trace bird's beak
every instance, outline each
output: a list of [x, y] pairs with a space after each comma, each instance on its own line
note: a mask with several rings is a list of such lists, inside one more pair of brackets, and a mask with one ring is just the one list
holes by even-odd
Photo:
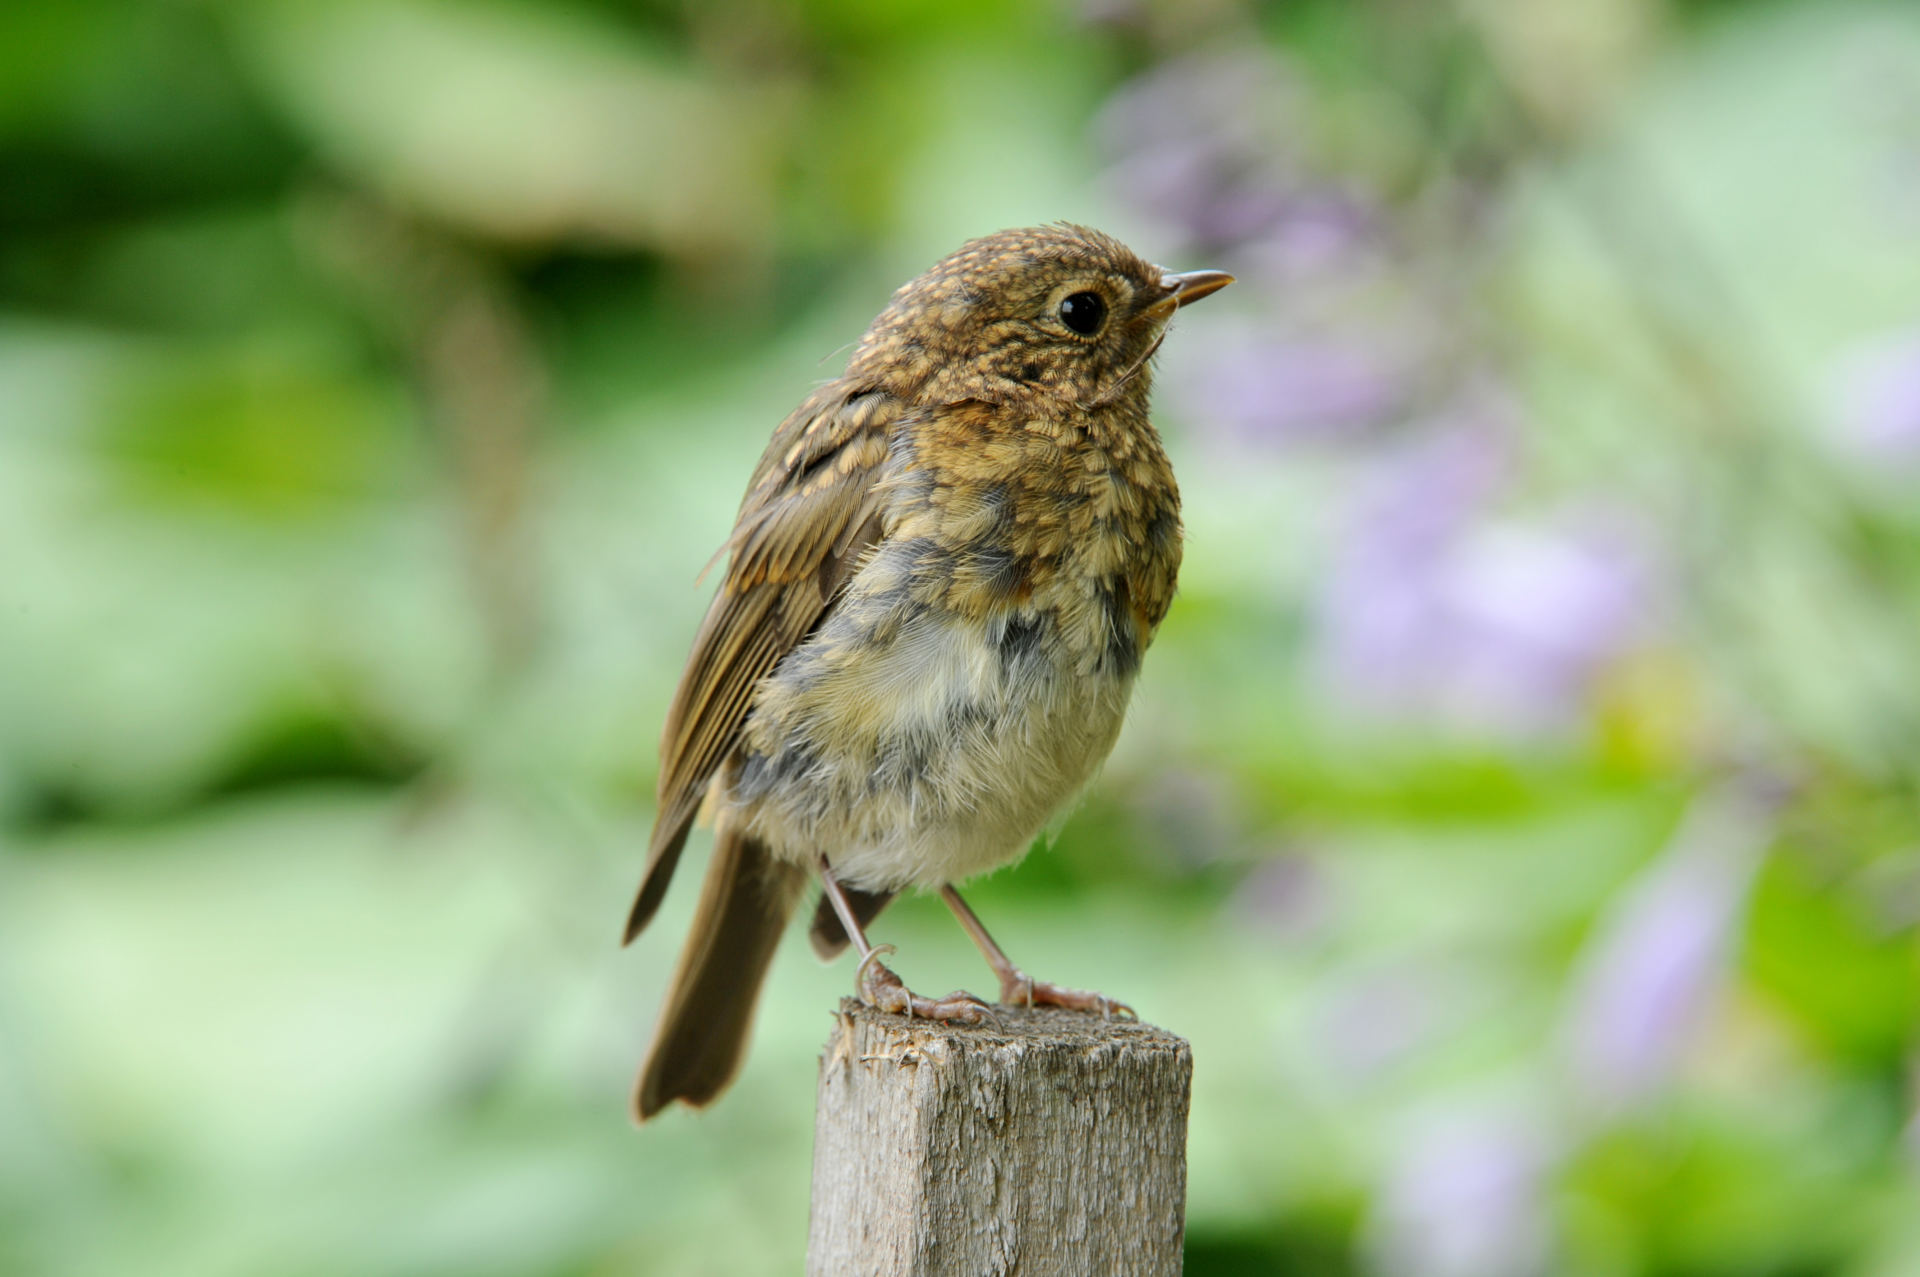
[[1160, 282], [1165, 294], [1146, 308], [1145, 314], [1154, 321], [1163, 320], [1181, 307], [1208, 296], [1236, 281], [1230, 273], [1214, 270], [1197, 270], [1183, 273], [1167, 273], [1162, 275]]

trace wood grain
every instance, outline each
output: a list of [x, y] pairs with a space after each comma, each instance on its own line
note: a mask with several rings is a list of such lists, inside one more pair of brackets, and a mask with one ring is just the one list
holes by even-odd
[[848, 998], [822, 1058], [818, 1094], [808, 1272], [823, 1277], [881, 1274], [939, 1275], [1178, 1274], [1181, 1268], [1186, 1178], [1185, 1148], [1193, 1063], [1187, 1042], [1151, 1026], [1049, 1009], [997, 1009], [1000, 1024], [962, 1028], [882, 1014]]

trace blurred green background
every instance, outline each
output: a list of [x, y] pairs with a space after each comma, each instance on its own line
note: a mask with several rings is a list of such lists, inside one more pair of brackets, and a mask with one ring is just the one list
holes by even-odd
[[[1241, 284], [1182, 318], [1162, 357], [1156, 409], [1181, 476], [1189, 535], [1182, 586], [1107, 772], [1050, 847], [977, 887], [974, 904], [1028, 970], [1118, 994], [1195, 1044], [1188, 1269], [1194, 1273], [1800, 1277], [1920, 1274], [1920, 677], [1920, 8], [1910, 3], [1583, 0], [1001, 3], [295, 0], [10, 0], [0, 7], [0, 1271], [23, 1274], [742, 1274], [798, 1272], [804, 1247], [815, 1058], [853, 964], [817, 965], [796, 932], [772, 975], [750, 1064], [721, 1105], [633, 1131], [621, 1111], [693, 894], [688, 880], [632, 951], [615, 947], [649, 825], [656, 731], [707, 591], [695, 584], [773, 424], [838, 362], [893, 287], [975, 233], [1064, 218], [1108, 228], [1168, 267], [1232, 269]], [[919, 988], [982, 987], [988, 975], [937, 901], [907, 900], [875, 928]]]

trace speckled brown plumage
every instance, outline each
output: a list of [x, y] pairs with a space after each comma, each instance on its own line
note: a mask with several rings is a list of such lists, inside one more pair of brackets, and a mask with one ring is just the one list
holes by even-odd
[[657, 910], [697, 811], [712, 804], [717, 846], [693, 928], [635, 1096], [642, 1120], [675, 1099], [705, 1104], [732, 1078], [774, 943], [811, 872], [827, 889], [814, 925], [815, 947], [828, 956], [852, 940], [862, 949], [862, 995], [883, 1008], [969, 1020], [984, 1010], [970, 995], [920, 1000], [877, 962], [859, 929], [900, 889], [941, 888], [1000, 976], [1003, 996], [1111, 1011], [1105, 999], [1030, 981], [1002, 956], [950, 884], [1019, 857], [1052, 812], [1075, 795], [1112, 746], [1142, 656], [1171, 603], [1181, 552], [1178, 488], [1147, 409], [1152, 356], [1175, 309], [1228, 283], [1217, 271], [1170, 276], [1103, 234], [1074, 226], [1014, 230], [975, 240], [896, 292], [836, 381], [818, 390], [777, 429], [754, 473], [726, 550], [728, 567], [676, 691], [663, 736], [658, 820], [627, 936], [638, 934]]

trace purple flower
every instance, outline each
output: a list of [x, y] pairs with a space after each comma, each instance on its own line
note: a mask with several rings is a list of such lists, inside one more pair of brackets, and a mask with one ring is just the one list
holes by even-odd
[[1250, 237], [1235, 256], [1236, 265], [1251, 277], [1279, 282], [1320, 275], [1341, 267], [1351, 274], [1363, 263], [1363, 253], [1374, 248], [1382, 236], [1378, 215], [1360, 198], [1330, 188], [1298, 190], [1259, 236]]
[[1476, 1007], [1485, 1003], [1485, 991], [1475, 972], [1439, 962], [1405, 962], [1365, 971], [1327, 986], [1312, 1015], [1311, 1039], [1344, 1086], [1363, 1086], [1379, 1073], [1408, 1061], [1471, 1018]]
[[1295, 96], [1276, 59], [1256, 52], [1194, 54], [1162, 63], [1121, 88], [1108, 103], [1096, 126], [1109, 153], [1123, 158], [1158, 152], [1204, 153], [1220, 161], [1250, 164], [1275, 153], [1261, 143], [1268, 128], [1285, 125], [1296, 109]]
[[1379, 1271], [1397, 1277], [1532, 1277], [1549, 1271], [1551, 1243], [1543, 1182], [1555, 1159], [1536, 1133], [1539, 1124], [1498, 1109], [1449, 1107], [1419, 1123], [1395, 1144], [1396, 1156], [1369, 1227], [1369, 1248]]
[[1771, 835], [1771, 817], [1777, 798], [1732, 788], [1698, 800], [1663, 853], [1623, 893], [1601, 923], [1582, 956], [1569, 999], [1565, 1035], [1571, 1072], [1584, 1097], [1611, 1107], [1643, 1100], [1665, 1081], [1723, 978], [1733, 937], [1754, 872]]
[[1906, 468], [1920, 463], [1920, 327], [1877, 339], [1845, 360], [1839, 374], [1834, 415], [1840, 446], [1861, 460], [1874, 465], [1892, 462]]
[[1478, 410], [1433, 428], [1382, 461], [1355, 500], [1316, 604], [1318, 663], [1330, 686], [1351, 702], [1386, 712], [1438, 718], [1474, 728], [1525, 732], [1564, 723], [1576, 713], [1594, 677], [1640, 634], [1650, 601], [1650, 558], [1621, 514], [1573, 508], [1530, 519], [1497, 516], [1495, 505], [1511, 476], [1509, 409], [1483, 389]]
[[1191, 368], [1177, 391], [1190, 418], [1240, 443], [1291, 443], [1339, 440], [1385, 421], [1397, 413], [1402, 393], [1402, 363], [1383, 349], [1327, 339], [1291, 339], [1241, 330], [1230, 333]]
[[1303, 942], [1324, 933], [1336, 914], [1333, 884], [1317, 856], [1301, 851], [1282, 849], [1260, 861], [1236, 887], [1231, 912], [1252, 930], [1282, 942]]
[[1293, 141], [1305, 133], [1300, 96], [1280, 62], [1269, 55], [1243, 52], [1189, 56], [1162, 64], [1117, 91], [1096, 125], [1103, 149], [1113, 158], [1107, 182], [1120, 196], [1186, 239], [1190, 249], [1252, 246], [1239, 267], [1251, 277], [1273, 278], [1330, 262], [1364, 240], [1374, 221], [1359, 197], [1307, 176]]

